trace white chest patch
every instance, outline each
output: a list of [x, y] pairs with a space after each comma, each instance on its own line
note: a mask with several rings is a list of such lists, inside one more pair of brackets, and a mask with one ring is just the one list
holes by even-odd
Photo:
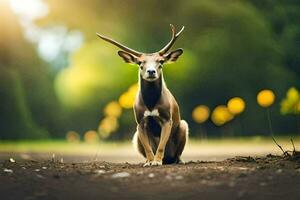
[[151, 111], [147, 110], [144, 112], [144, 117], [153, 116], [157, 116], [158, 118], [159, 114], [159, 113], [157, 109], [155, 109]]

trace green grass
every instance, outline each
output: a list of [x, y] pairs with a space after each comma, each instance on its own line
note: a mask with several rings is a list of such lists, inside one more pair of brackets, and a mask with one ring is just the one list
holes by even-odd
[[95, 152], [101, 150], [102, 152], [104, 151], [108, 151], [115, 148], [116, 147], [120, 148], [129, 146], [129, 142], [114, 142], [88, 143], [82, 142], [74, 143], [68, 142], [64, 140], [27, 140], [23, 141], [0, 141], [0, 152], [37, 152], [41, 153], [46, 152], [54, 152], [71, 153], [82, 154], [90, 152]]
[[[69, 154], [83, 154], [100, 151], [105, 153], [106, 152], [110, 152], [116, 150], [120, 151], [125, 150], [131, 148], [131, 141], [119, 142], [110, 142], [88, 143], [83, 142], [75, 143], [71, 143], [64, 140], [36, 140], [32, 141], [28, 140], [22, 141], [0, 141], [0, 152], [32, 152], [45, 153], [50, 152], [55, 153], [57, 152]], [[189, 141], [189, 146], [194, 149], [197, 149], [198, 147], [205, 148], [205, 147], [210, 148], [215, 146], [218, 147], [222, 146], [225, 147], [229, 147], [236, 146], [234, 147], [253, 146], [269, 146], [274, 145], [274, 148], [277, 148], [270, 137], [242, 137], [240, 138], [208, 139], [209, 140], [191, 139]], [[280, 144], [288, 149], [291, 149], [290, 137], [278, 137], [277, 139]], [[293, 137], [296, 147], [300, 147], [300, 137]]]

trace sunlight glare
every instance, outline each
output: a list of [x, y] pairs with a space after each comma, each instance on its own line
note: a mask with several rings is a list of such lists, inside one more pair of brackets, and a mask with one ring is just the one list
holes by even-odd
[[15, 13], [22, 17], [23, 19], [32, 20], [41, 18], [47, 15], [49, 11], [47, 4], [43, 1], [45, 0], [10, 0], [10, 5], [14, 13]]

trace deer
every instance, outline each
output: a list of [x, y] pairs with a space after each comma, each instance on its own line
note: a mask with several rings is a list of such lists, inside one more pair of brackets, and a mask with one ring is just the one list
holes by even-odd
[[139, 66], [138, 81], [139, 85], [137, 94], [133, 105], [134, 115], [137, 126], [132, 140], [134, 147], [146, 160], [143, 166], [156, 166], [164, 164], [184, 164], [184, 162], [181, 158], [182, 153], [186, 144], [188, 137], [188, 123], [184, 120], [181, 119], [179, 107], [175, 98], [167, 87], [164, 79], [162, 70], [165, 63], [171, 63], [176, 61], [183, 53], [183, 49], [181, 48], [171, 51], [169, 51], [177, 39], [184, 29], [184, 25], [177, 34], [175, 28], [171, 23], [172, 39], [160, 50], [154, 53], [143, 53], [132, 49], [106, 36], [96, 33], [101, 39], [114, 45], [120, 48], [118, 54], [125, 62]]

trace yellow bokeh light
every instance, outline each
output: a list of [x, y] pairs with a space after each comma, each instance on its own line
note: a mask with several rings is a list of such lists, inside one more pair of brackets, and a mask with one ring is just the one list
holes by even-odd
[[128, 91], [134, 95], [135, 96], [138, 91], [138, 86], [139, 88], [138, 83], [134, 83], [136, 84], [131, 85], [128, 90]]
[[99, 133], [102, 138], [106, 138], [110, 136], [110, 134], [118, 129], [119, 125], [117, 118], [109, 116], [107, 117], [105, 117], [100, 123], [98, 129]]
[[216, 107], [213, 111], [211, 117], [212, 120], [215, 125], [220, 126], [224, 124], [232, 119], [233, 119], [233, 115], [231, 113], [225, 105], [220, 105]]
[[293, 87], [289, 89], [287, 93], [287, 100], [288, 98], [290, 102], [298, 102], [296, 101], [300, 100], [300, 94], [298, 90], [294, 87]]
[[97, 88], [102, 84], [102, 80], [99, 77], [99, 71], [101, 70], [91, 67], [71, 67], [61, 71], [58, 75], [55, 81], [55, 85], [56, 91], [60, 100], [66, 105], [79, 106], [88, 103], [93, 97], [94, 92], [96, 87]]
[[99, 141], [99, 137], [97, 132], [93, 130], [91, 130], [87, 131], [84, 135], [84, 141], [90, 143], [94, 143]]
[[228, 101], [227, 106], [228, 110], [233, 114], [235, 115], [239, 114], [244, 111], [245, 107], [245, 102], [242, 98], [238, 97], [233, 97], [235, 98], [232, 98]]
[[275, 93], [274, 95], [273, 91], [269, 90], [263, 90], [259, 92], [257, 96], [257, 101], [260, 106], [264, 107], [268, 107], [272, 105], [274, 103], [275, 99]]
[[198, 123], [202, 123], [206, 121], [208, 118], [210, 113], [210, 109], [205, 105], [200, 105], [196, 107], [195, 107], [192, 113], [192, 116], [195, 122], [196, 121]]
[[[123, 67], [121, 69], [122, 63], [115, 59], [115, 48], [111, 46], [100, 45], [98, 40], [95, 36], [94, 40], [90, 40], [83, 43], [81, 47], [74, 51], [70, 57], [69, 65], [65, 68], [59, 71], [55, 79], [55, 91], [59, 99], [64, 105], [74, 107], [83, 107], [99, 101], [101, 95], [105, 95], [107, 90], [117, 87], [117, 83], [121, 84], [128, 79], [119, 79], [122, 77], [126, 77], [131, 73]], [[109, 94], [105, 99], [109, 96]]]
[[122, 94], [119, 98], [119, 102], [122, 107], [126, 109], [129, 109], [133, 107], [134, 100], [135, 99], [131, 97], [133, 96], [130, 96], [129, 92], [126, 92]]
[[282, 114], [299, 114], [300, 112], [300, 94], [298, 90], [294, 87], [292, 87], [288, 89], [286, 97], [281, 101], [281, 106], [280, 110]]
[[69, 142], [79, 142], [80, 141], [80, 137], [78, 133], [74, 131], [68, 131], [66, 135], [66, 140]]
[[120, 116], [122, 113], [122, 109], [120, 105], [117, 101], [113, 101], [109, 103], [108, 103], [104, 109], [104, 113], [106, 116], [119, 117], [120, 117]]
[[128, 109], [132, 108], [134, 103], [135, 99], [138, 89], [138, 84], [132, 84], [134, 85], [130, 86], [128, 90], [122, 94], [119, 98], [119, 103], [123, 108]]

